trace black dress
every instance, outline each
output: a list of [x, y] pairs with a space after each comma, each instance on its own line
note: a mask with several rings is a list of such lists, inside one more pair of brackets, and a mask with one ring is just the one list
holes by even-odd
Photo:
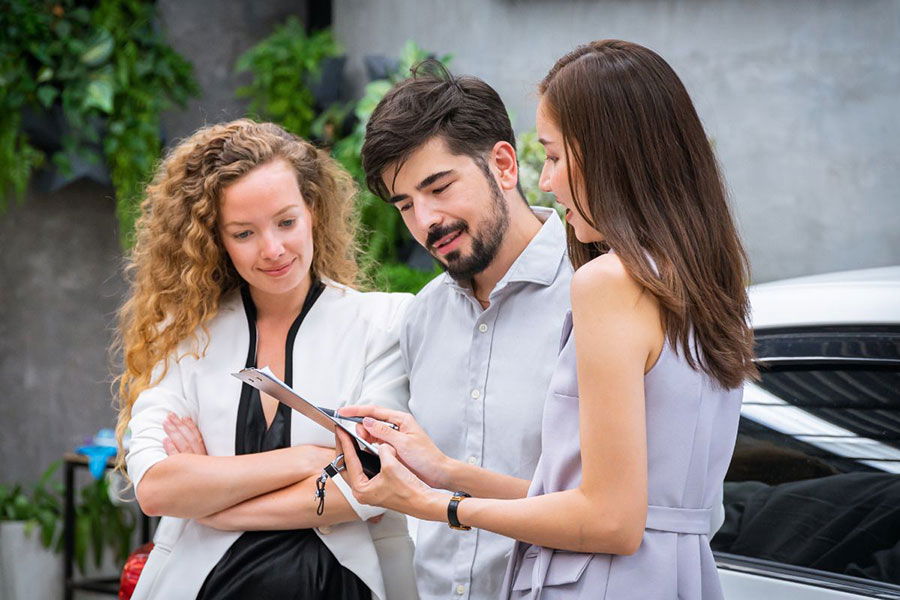
[[[279, 531], [248, 531], [235, 541], [208, 575], [198, 595], [198, 600], [289, 599], [316, 599], [371, 600], [371, 591], [354, 573], [341, 565], [312, 529]], [[242, 387], [237, 423], [235, 454], [239, 455], [284, 448], [290, 445], [291, 409], [279, 403], [271, 425], [267, 428], [258, 390], [244, 383]], [[325, 287], [321, 282], [313, 282], [300, 314], [290, 328], [286, 348], [285, 383], [292, 384], [292, 348], [301, 323]], [[242, 295], [251, 335], [247, 366], [256, 366], [256, 312], [246, 287]]]

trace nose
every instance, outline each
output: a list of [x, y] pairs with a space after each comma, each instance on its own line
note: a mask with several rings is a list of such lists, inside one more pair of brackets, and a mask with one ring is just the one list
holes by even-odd
[[549, 172], [548, 172], [550, 168], [549, 161], [545, 161], [542, 168], [539, 179], [539, 186], [540, 190], [547, 193], [551, 193], [552, 191], [550, 184], [550, 176]]
[[426, 232], [434, 225], [438, 224], [442, 221], [443, 217], [441, 212], [435, 209], [429, 201], [423, 201], [414, 207], [416, 224], [422, 231]]
[[280, 236], [271, 232], [267, 232], [260, 235], [260, 240], [261, 244], [260, 249], [260, 253], [263, 258], [267, 260], [274, 260], [280, 257], [284, 252], [284, 246]]

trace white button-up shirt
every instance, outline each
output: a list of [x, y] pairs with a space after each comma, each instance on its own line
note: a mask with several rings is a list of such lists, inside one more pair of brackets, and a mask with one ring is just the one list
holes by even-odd
[[[564, 227], [554, 211], [535, 207], [533, 212], [545, 223], [491, 293], [489, 307], [484, 310], [468, 288], [444, 274], [429, 283], [412, 302], [401, 327], [401, 355], [409, 375], [410, 395], [409, 405], [398, 407], [411, 413], [447, 456], [498, 472], [530, 480], [541, 452], [540, 434], [543, 405], [559, 347], [562, 324], [570, 304], [569, 287], [572, 271], [566, 252]], [[484, 530], [455, 531], [445, 523], [421, 522], [418, 526], [416, 552], [417, 585], [422, 600], [441, 599], [493, 600], [497, 597], [513, 543], [511, 539]]]

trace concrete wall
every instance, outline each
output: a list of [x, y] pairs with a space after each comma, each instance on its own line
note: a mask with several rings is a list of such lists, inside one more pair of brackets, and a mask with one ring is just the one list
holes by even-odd
[[32, 190], [25, 202], [0, 218], [0, 272], [4, 281], [0, 293], [0, 390], [0, 483], [31, 482], [53, 461], [84, 442], [82, 438], [114, 423], [107, 356], [114, 317], [124, 286], [118, 274], [120, 255], [111, 189], [84, 182], [55, 193]]
[[513, 113], [517, 131], [533, 128], [537, 84], [557, 58], [581, 43], [606, 37], [639, 42], [659, 52], [682, 77], [714, 142], [733, 193], [734, 206], [753, 265], [755, 282], [798, 275], [900, 263], [900, 144], [900, 3], [893, 0], [842, 1], [832, 0], [630, 0], [608, 1], [460, 0], [450, 3], [433, 0], [334, 0], [334, 28], [349, 55], [348, 74], [359, 90], [363, 77], [362, 57], [367, 54], [397, 55], [407, 38], [436, 53], [453, 53], [453, 71], [481, 76], [496, 88]]

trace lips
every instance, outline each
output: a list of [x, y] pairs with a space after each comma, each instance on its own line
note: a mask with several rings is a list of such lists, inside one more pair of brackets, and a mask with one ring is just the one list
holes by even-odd
[[460, 230], [452, 233], [443, 237], [435, 243], [433, 247], [439, 252], [443, 254], [446, 251], [448, 251], [450, 246], [464, 233]]
[[267, 275], [275, 277], [283, 275], [288, 272], [296, 259], [277, 266], [271, 269], [258, 269]]
[[429, 232], [426, 242], [426, 247], [434, 253], [442, 254], [446, 254], [453, 250], [458, 245], [458, 241], [467, 228], [464, 222], [457, 222], [453, 224], [440, 227], [433, 227]]

